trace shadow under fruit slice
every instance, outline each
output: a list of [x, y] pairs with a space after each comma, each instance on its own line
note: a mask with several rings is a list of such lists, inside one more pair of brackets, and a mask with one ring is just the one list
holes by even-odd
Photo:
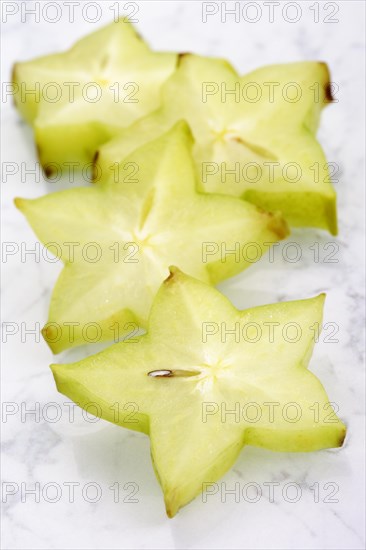
[[[92, 402], [98, 404], [100, 416], [121, 426], [149, 434], [153, 463], [164, 494], [167, 513], [170, 517], [202, 491], [203, 484], [216, 481], [230, 468], [245, 445], [259, 446], [276, 451], [302, 452], [343, 445], [345, 426], [337, 417], [320, 382], [307, 368], [314, 344], [313, 323], [321, 324], [324, 295], [309, 299], [263, 306], [240, 312], [214, 288], [184, 274], [176, 268], [171, 268], [170, 275], [161, 286], [151, 310], [147, 334], [140, 336], [135, 343], [121, 342], [96, 355], [72, 364], [55, 364], [51, 366], [59, 391], [83, 407]], [[288, 331], [289, 324], [298, 326], [298, 338]], [[239, 337], [226, 332], [237, 325]], [[134, 405], [135, 414], [125, 410], [126, 403]], [[318, 405], [319, 417], [314, 417], [314, 403]], [[274, 334], [270, 334], [269, 325], [275, 326]], [[288, 402], [296, 405], [289, 413]]]
[[[169, 265], [176, 264], [194, 277], [213, 284], [238, 273], [250, 265], [251, 259], [245, 247], [255, 245], [258, 257], [272, 244], [287, 236], [287, 226], [281, 217], [258, 210], [255, 206], [235, 198], [197, 192], [191, 151], [192, 139], [188, 126], [183, 121], [160, 138], [138, 149], [125, 160], [125, 165], [135, 169], [134, 181], [120, 181], [56, 192], [33, 200], [16, 199], [16, 204], [26, 217], [40, 241], [54, 253], [57, 249], [65, 265], [54, 289], [50, 306], [48, 323], [44, 330], [44, 336], [54, 352], [85, 343], [85, 327], [94, 322], [97, 341], [115, 339], [117, 324], [118, 336], [131, 332], [131, 322], [145, 328], [154, 295], [169, 272]], [[239, 254], [232, 253], [239, 246]], [[73, 335], [70, 339], [70, 323]]]
[[227, 61], [189, 54], [180, 58], [179, 66], [163, 86], [161, 107], [155, 112], [135, 122], [130, 128], [122, 130], [121, 134], [100, 148], [97, 161], [104, 174], [108, 171], [108, 167], [121, 160], [132, 150], [166, 130], [178, 119], [185, 119], [191, 127], [195, 141], [193, 152], [200, 188], [208, 192], [228, 194], [243, 198], [269, 211], [280, 211], [290, 225], [318, 227], [329, 231], [333, 234], [337, 234], [336, 195], [332, 186], [326, 158], [315, 136], [322, 110], [331, 100], [329, 71], [325, 63], [303, 62], [266, 66], [241, 77]]
[[[123, 127], [129, 125], [138, 118], [157, 108], [160, 104], [160, 87], [175, 69], [177, 55], [172, 53], [160, 53], [151, 51], [129, 22], [123, 18], [102, 28], [80, 40], [68, 51], [38, 58], [31, 61], [16, 63], [13, 70], [13, 82], [17, 90], [14, 96], [16, 106], [22, 115], [33, 126], [40, 160], [47, 174], [51, 175], [52, 163], [59, 163], [59, 171], [65, 169], [64, 162], [80, 162], [76, 168], [83, 169], [83, 164], [91, 162], [98, 146], [112, 137]], [[26, 90], [36, 90], [36, 94], [26, 93]]]

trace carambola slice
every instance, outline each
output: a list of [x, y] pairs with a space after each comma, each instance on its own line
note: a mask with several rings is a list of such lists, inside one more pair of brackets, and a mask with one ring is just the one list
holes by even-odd
[[54, 254], [58, 254], [65, 264], [53, 292], [47, 325], [43, 333], [54, 352], [90, 341], [110, 340], [131, 333], [131, 323], [145, 328], [154, 295], [168, 274], [168, 265], [177, 264], [189, 274], [209, 283], [214, 284], [241, 271], [252, 263], [253, 248], [257, 259], [275, 242], [287, 236], [287, 227], [281, 216], [264, 212], [252, 205], [236, 198], [197, 192], [191, 150], [192, 140], [189, 128], [183, 121], [157, 140], [145, 145], [130, 155], [120, 167], [126, 178], [116, 183], [111, 179], [108, 183], [61, 191], [32, 200], [16, 199], [16, 204], [26, 217], [40, 241]]
[[58, 390], [84, 408], [93, 403], [101, 417], [121, 426], [150, 435], [152, 460], [164, 494], [167, 513], [170, 517], [202, 491], [205, 483], [215, 482], [232, 466], [242, 448], [248, 444], [276, 451], [303, 452], [341, 446], [345, 436], [345, 426], [336, 415], [321, 383], [307, 368], [314, 344], [314, 332], [310, 329], [316, 322], [321, 326], [324, 295], [309, 299], [263, 306], [240, 312], [214, 288], [190, 277], [172, 267], [170, 274], [161, 286], [151, 310], [147, 334], [139, 337], [133, 342], [121, 342], [95, 355], [72, 364], [56, 364], [52, 367]]
[[240, 77], [227, 61], [188, 54], [181, 57], [178, 68], [162, 87], [163, 98], [161, 107], [155, 112], [137, 121], [118, 136], [100, 148], [97, 162], [103, 174], [135, 148], [159, 135], [179, 119], [185, 119], [189, 124], [195, 139], [193, 151], [200, 188], [208, 192], [228, 194], [243, 198], [270, 211], [280, 211], [290, 225], [319, 227], [337, 234], [336, 197], [331, 181], [327, 162], [323, 151], [315, 136], [318, 127], [321, 110], [332, 100], [329, 71], [325, 63], [304, 62], [267, 66]]
[[79, 170], [92, 160], [98, 146], [112, 137], [122, 128], [129, 125], [138, 118], [157, 108], [160, 104], [160, 89], [162, 84], [175, 70], [177, 55], [172, 53], [153, 52], [124, 17], [78, 41], [71, 49], [65, 52], [46, 56], [25, 62], [16, 63], [13, 72], [13, 81], [16, 92], [14, 96], [16, 105], [22, 115], [33, 126], [40, 160], [48, 176], [53, 172], [68, 171], [67, 163], [74, 162]]

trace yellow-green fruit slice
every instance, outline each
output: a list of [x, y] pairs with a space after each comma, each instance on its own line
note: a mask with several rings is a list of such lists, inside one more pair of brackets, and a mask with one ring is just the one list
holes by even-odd
[[54, 352], [87, 342], [85, 326], [95, 323], [94, 337], [101, 341], [114, 339], [117, 328], [119, 336], [131, 332], [131, 322], [145, 327], [154, 295], [167, 274], [169, 265], [177, 264], [188, 273], [206, 282], [215, 283], [240, 272], [253, 261], [247, 247], [255, 247], [258, 258], [273, 244], [288, 234], [287, 225], [280, 216], [267, 213], [250, 204], [236, 198], [197, 192], [191, 151], [192, 139], [188, 126], [183, 121], [160, 138], [138, 149], [125, 160], [124, 166], [135, 170], [134, 181], [123, 181], [72, 189], [50, 194], [34, 200], [17, 199], [16, 204], [26, 217], [40, 241], [54, 253], [58, 251], [65, 265], [55, 287], [51, 301], [48, 325], [43, 333]]
[[337, 228], [335, 191], [332, 187], [326, 158], [315, 136], [322, 108], [331, 101], [329, 73], [326, 63], [302, 62], [263, 67], [242, 77], [224, 60], [186, 55], [180, 58], [179, 67], [162, 88], [163, 99], [161, 108], [122, 131], [120, 135], [100, 148], [97, 162], [105, 175], [113, 164], [123, 159], [132, 150], [166, 130], [178, 119], [184, 118], [189, 124], [195, 139], [193, 154], [201, 188], [208, 192], [229, 194], [246, 199], [270, 211], [281, 211], [290, 225], [319, 227], [336, 234]]
[[[34, 128], [36, 142], [41, 162], [48, 174], [52, 174], [52, 163], [59, 164], [58, 170], [67, 170], [65, 163], [74, 162], [79, 163], [79, 168], [92, 160], [98, 146], [114, 136], [121, 128], [129, 125], [138, 118], [157, 108], [160, 104], [160, 89], [162, 84], [175, 70], [177, 54], [152, 52], [126, 19], [121, 19], [79, 40], [69, 51], [38, 58], [30, 61], [14, 64], [13, 79], [16, 91], [14, 98], [17, 107], [22, 115]], [[36, 94], [26, 92], [35, 89]]]
[[314, 333], [311, 329], [315, 322], [321, 324], [324, 294], [310, 299], [275, 304], [239, 311], [214, 288], [190, 277], [172, 267], [170, 275], [161, 286], [151, 310], [147, 334], [132, 342], [119, 343], [98, 354], [73, 364], [51, 365], [58, 390], [83, 407], [92, 402], [98, 405], [98, 415], [121, 426], [149, 434], [153, 463], [164, 494], [167, 513], [170, 517], [202, 491], [205, 483], [215, 482], [230, 468], [245, 445], [264, 447], [276, 451], [302, 452], [343, 445], [345, 427], [335, 414], [322, 384], [307, 368], [314, 344]]

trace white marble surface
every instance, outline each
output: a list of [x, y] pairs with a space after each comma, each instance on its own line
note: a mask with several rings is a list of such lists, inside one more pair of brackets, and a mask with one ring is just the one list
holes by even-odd
[[[241, 72], [263, 64], [296, 60], [319, 59], [329, 62], [334, 81], [339, 85], [338, 102], [325, 110], [319, 135], [329, 160], [340, 164], [338, 191], [340, 233], [337, 239], [317, 230], [295, 231], [289, 240], [296, 241], [302, 249], [302, 260], [292, 264], [281, 259], [282, 243], [276, 250], [273, 264], [266, 258], [243, 274], [220, 286], [238, 307], [310, 296], [324, 289], [327, 293], [325, 322], [338, 324], [337, 343], [326, 343], [323, 337], [316, 347], [310, 368], [319, 376], [348, 426], [348, 437], [342, 450], [297, 455], [272, 453], [252, 448], [245, 449], [233, 469], [223, 478], [228, 486], [259, 482], [264, 496], [256, 503], [230, 498], [224, 504], [216, 494], [205, 503], [199, 498], [182, 510], [174, 520], [166, 519], [161, 494], [150, 463], [148, 438], [103, 422], [87, 422], [77, 410], [71, 423], [65, 397], [57, 393], [48, 365], [53, 359], [45, 343], [29, 336], [22, 341], [20, 331], [3, 342], [2, 397], [14, 414], [3, 417], [3, 481], [16, 483], [20, 489], [3, 503], [2, 542], [5, 549], [229, 548], [282, 549], [363, 549], [364, 417], [363, 321], [362, 317], [364, 185], [363, 150], [363, 92], [364, 2], [337, 2], [339, 23], [324, 23], [325, 7], [320, 5], [320, 23], [314, 23], [313, 2], [301, 2], [302, 16], [297, 23], [287, 23], [281, 15], [282, 3], [273, 23], [268, 23], [268, 9], [261, 3], [262, 17], [258, 22], [221, 22], [217, 15], [202, 23], [200, 2], [139, 2], [138, 28], [156, 49], [188, 51], [228, 57]], [[3, 321], [30, 327], [45, 321], [51, 289], [61, 266], [29, 257], [23, 263], [19, 252], [2, 264]], [[73, 40], [96, 27], [82, 19], [78, 7], [74, 24], [68, 23], [63, 2], [59, 2], [64, 17], [57, 23], [20, 21], [19, 14], [9, 17], [2, 30], [2, 80], [8, 81], [12, 62], [68, 47]], [[31, 174], [22, 182], [19, 173], [2, 182], [4, 241], [34, 245], [34, 235], [11, 201], [15, 196], [34, 197], [57, 188], [41, 179], [37, 184]], [[31, 164], [36, 161], [30, 131], [19, 119], [10, 101], [2, 104], [2, 161]], [[286, 502], [281, 491], [291, 482], [301, 485], [302, 495], [297, 503]], [[84, 500], [86, 483], [98, 484], [103, 493], [96, 504]], [[330, 242], [338, 243], [337, 263], [324, 263], [324, 246]], [[126, 482], [138, 484], [137, 503], [122, 502], [131, 491], [122, 488]], [[50, 486], [48, 495], [41, 491], [47, 483], [58, 483], [62, 491], [59, 502], [46, 502], [56, 494]], [[67, 361], [96, 351], [90, 348], [63, 354], [62, 360]], [[273, 503], [269, 500], [265, 482], [279, 481]], [[40, 419], [30, 415], [22, 419], [21, 409], [40, 406]], [[315, 264], [310, 247], [315, 242], [320, 243], [321, 261]], [[115, 504], [110, 486], [118, 481], [121, 487], [120, 502]], [[97, 25], [112, 18], [108, 2], [101, 2], [103, 17]], [[40, 502], [23, 490], [40, 483]], [[53, 423], [46, 417], [54, 415], [56, 408], [42, 408], [48, 403], [57, 403], [60, 420]], [[326, 502], [333, 485], [323, 488], [326, 483], [337, 484], [336, 502]], [[76, 482], [74, 502], [70, 504], [67, 483]], [[314, 502], [313, 484], [319, 484], [319, 502]], [[91, 487], [89, 497], [95, 496]]]

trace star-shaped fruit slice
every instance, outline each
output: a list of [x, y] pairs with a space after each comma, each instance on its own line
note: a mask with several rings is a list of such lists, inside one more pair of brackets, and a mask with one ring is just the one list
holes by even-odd
[[214, 284], [241, 271], [248, 266], [275, 242], [285, 237], [288, 233], [286, 224], [280, 216], [263, 212], [253, 205], [232, 197], [197, 192], [193, 162], [191, 154], [192, 137], [186, 122], [179, 122], [171, 131], [132, 153], [120, 167], [119, 183], [114, 183], [113, 179], [107, 183], [57, 192], [32, 200], [16, 199], [16, 204], [26, 217], [40, 240], [54, 254], [62, 258], [65, 264], [52, 295], [48, 323], [43, 331], [46, 339], [55, 352], [90, 341], [110, 340], [131, 332], [131, 323], [145, 328], [154, 295], [168, 274], [169, 265], [175, 264], [199, 279]]
[[195, 142], [193, 153], [201, 189], [210, 192], [229, 194], [243, 198], [270, 211], [281, 211], [291, 226], [312, 226], [327, 229], [333, 234], [337, 233], [336, 199], [324, 153], [315, 136], [322, 108], [331, 101], [329, 71], [325, 63], [305, 62], [268, 66], [240, 77], [227, 61], [188, 54], [181, 57], [177, 70], [162, 87], [162, 105], [157, 111], [141, 119], [99, 149], [97, 161], [105, 174], [115, 162], [124, 158], [128, 152], [167, 129], [178, 119], [185, 119], [191, 127]]
[[148, 332], [133, 342], [121, 342], [93, 356], [72, 364], [54, 364], [52, 368], [58, 390], [85, 409], [92, 401], [100, 417], [124, 427], [150, 435], [152, 460], [164, 494], [167, 513], [170, 517], [202, 491], [206, 485], [216, 481], [231, 467], [244, 446], [251, 445], [278, 451], [302, 452], [341, 446], [345, 436], [345, 426], [336, 416], [322, 384], [307, 368], [314, 344], [313, 323], [321, 324], [324, 295], [309, 299], [263, 306], [240, 312], [216, 289], [186, 275], [176, 268], [171, 268], [171, 273], [161, 286], [151, 310]]
[[55, 171], [67, 170], [67, 163], [76, 162], [79, 169], [92, 160], [98, 146], [112, 137], [122, 128], [129, 125], [138, 118], [157, 108], [160, 104], [160, 86], [175, 70], [177, 55], [172, 53], [159, 53], [151, 51], [127, 20], [123, 18], [81, 39], [68, 51], [39, 58], [29, 61], [15, 64], [13, 72], [13, 84], [15, 88], [15, 103], [23, 117], [33, 125], [40, 160], [48, 176]]

